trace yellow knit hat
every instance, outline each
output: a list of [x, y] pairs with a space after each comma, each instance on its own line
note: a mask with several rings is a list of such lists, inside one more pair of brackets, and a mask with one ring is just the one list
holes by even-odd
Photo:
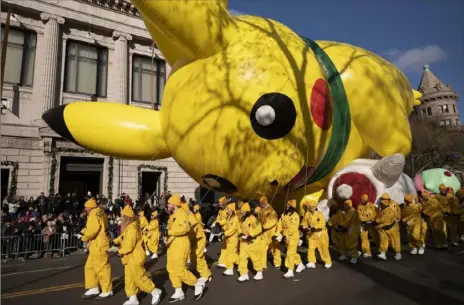
[[227, 208], [228, 208], [233, 211], [236, 211], [236, 206], [235, 202], [231, 202], [227, 204]]
[[351, 200], [345, 200], [344, 203], [344, 205], [351, 208], [353, 205]]
[[121, 214], [130, 218], [134, 218], [135, 216], [134, 212], [130, 205], [126, 205], [123, 209], [121, 213]]
[[181, 203], [180, 196], [177, 194], [175, 194], [170, 197], [169, 196], [168, 203], [169, 204], [171, 204], [176, 206], [177, 207], [181, 207]]
[[240, 211], [245, 212], [250, 212], [251, 210], [249, 204], [250, 203], [243, 203], [241, 207], [240, 206]]
[[96, 201], [93, 197], [89, 199], [85, 202], [84, 207], [87, 208], [97, 208], [98, 206]]
[[294, 199], [290, 200], [287, 202], [287, 205], [292, 207], [295, 208], [296, 208], [296, 202], [297, 204], [296, 200], [292, 200]]
[[410, 194], [409, 194], [405, 196], [404, 199], [405, 203], [411, 203], [413, 202], [415, 198], [414, 199], [414, 195]]
[[227, 202], [227, 198], [224, 196], [222, 197], [218, 200], [219, 204], [226, 204]]

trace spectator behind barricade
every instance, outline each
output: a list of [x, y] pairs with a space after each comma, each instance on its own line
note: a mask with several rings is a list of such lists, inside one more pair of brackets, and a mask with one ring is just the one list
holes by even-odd
[[44, 194], [45, 193], [41, 192], [39, 197], [38, 197], [36, 201], [36, 205], [40, 211], [42, 216], [43, 215], [45, 214], [49, 211], [47, 210], [48, 204], [48, 198], [44, 196]]
[[16, 220], [17, 218], [17, 213], [20, 206], [19, 205], [17, 202], [9, 202], [8, 205], [8, 213], [11, 220]]
[[33, 210], [36, 206], [36, 200], [34, 200], [34, 198], [32, 196], [28, 199], [27, 203], [28, 201], [28, 208]]
[[54, 225], [53, 221], [48, 221], [46, 226], [42, 231], [44, 247], [44, 250], [47, 251], [44, 256], [44, 258], [51, 258], [53, 255], [53, 251], [52, 253], [53, 247], [53, 236], [56, 232], [55, 223]]
[[109, 232], [111, 240], [111, 241], [117, 237], [118, 235], [119, 237], [118, 230], [118, 225], [116, 217], [115, 217], [113, 213], [109, 218]]
[[38, 207], [35, 207], [31, 214], [31, 217], [37, 219], [39, 219], [41, 215]]

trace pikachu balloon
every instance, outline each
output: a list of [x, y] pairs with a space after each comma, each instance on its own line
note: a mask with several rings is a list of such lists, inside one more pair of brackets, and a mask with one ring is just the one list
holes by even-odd
[[314, 41], [300, 36], [281, 23], [265, 18], [253, 16], [232, 16], [227, 9], [227, 1], [195, 1], [183, 0], [169, 1], [131, 0], [140, 13], [148, 30], [172, 69], [164, 90], [161, 112], [128, 105], [104, 102], [76, 102], [55, 108], [45, 113], [42, 117], [55, 132], [85, 148], [103, 154], [126, 159], [151, 160], [172, 157], [192, 177], [202, 185], [218, 191], [250, 199], [266, 194], [280, 211], [287, 198], [301, 199], [304, 195], [315, 194], [320, 198], [333, 174], [355, 159], [362, 158], [374, 151], [383, 157], [396, 153], [408, 154], [411, 147], [411, 136], [408, 117], [420, 97], [419, 93], [412, 90], [407, 78], [394, 66], [382, 58], [361, 48], [338, 42]]

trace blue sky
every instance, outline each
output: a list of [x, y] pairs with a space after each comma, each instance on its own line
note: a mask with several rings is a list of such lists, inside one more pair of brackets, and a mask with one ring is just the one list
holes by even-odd
[[389, 60], [402, 70], [409, 79], [413, 88], [417, 88], [421, 78], [424, 64], [430, 64], [432, 72], [444, 83], [452, 85], [459, 96], [458, 106], [461, 116], [461, 121], [464, 122], [464, 8], [464, 0], [366, 0], [362, 1], [352, 0], [327, 0], [323, 1], [307, 0], [229, 0], [229, 7], [232, 12], [267, 17], [278, 21], [288, 26], [301, 35], [314, 39], [339, 41], [359, 46], [381, 55]]

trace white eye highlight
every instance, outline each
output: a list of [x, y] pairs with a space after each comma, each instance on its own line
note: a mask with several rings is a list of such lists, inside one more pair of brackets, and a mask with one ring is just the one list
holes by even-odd
[[275, 111], [271, 106], [267, 105], [263, 105], [257, 109], [256, 114], [255, 112], [255, 117], [258, 123], [262, 126], [267, 126], [271, 125], [274, 121], [276, 116]]

